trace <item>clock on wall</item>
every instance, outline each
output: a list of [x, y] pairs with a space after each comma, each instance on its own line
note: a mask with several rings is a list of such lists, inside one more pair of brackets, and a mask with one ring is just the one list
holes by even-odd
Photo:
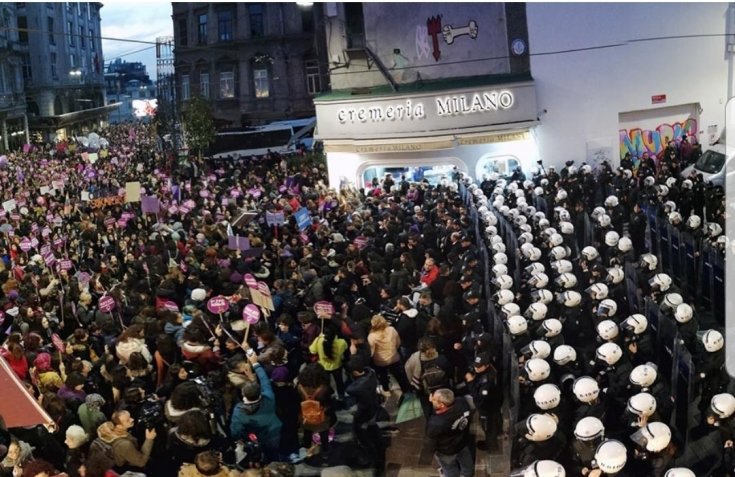
[[519, 56], [523, 55], [526, 51], [526, 44], [524, 40], [520, 39], [516, 39], [512, 41], [511, 46], [511, 50], [514, 55]]

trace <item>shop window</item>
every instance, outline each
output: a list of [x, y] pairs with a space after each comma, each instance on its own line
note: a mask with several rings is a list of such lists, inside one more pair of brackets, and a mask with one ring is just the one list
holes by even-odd
[[509, 176], [520, 166], [520, 162], [517, 157], [504, 155], [496, 156], [487, 155], [489, 156], [483, 156], [478, 162], [476, 168], [476, 177], [480, 178], [483, 174], [487, 174], [495, 172], [503, 176]]

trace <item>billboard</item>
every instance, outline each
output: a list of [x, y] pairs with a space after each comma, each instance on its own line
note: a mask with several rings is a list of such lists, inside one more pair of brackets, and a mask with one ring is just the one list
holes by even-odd
[[133, 115], [137, 118], [152, 117], [156, 114], [158, 105], [157, 103], [157, 99], [149, 99], [141, 100], [137, 99], [132, 101]]

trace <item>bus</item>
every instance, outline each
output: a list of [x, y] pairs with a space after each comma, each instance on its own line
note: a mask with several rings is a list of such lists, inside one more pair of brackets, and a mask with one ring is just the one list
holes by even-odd
[[309, 151], [313, 143], [313, 134], [316, 123], [316, 117], [306, 119], [277, 121], [266, 125], [234, 130], [224, 130], [217, 133], [214, 142], [210, 146], [208, 156], [214, 159], [231, 158], [237, 158], [263, 155], [270, 151], [275, 153], [284, 154], [296, 151], [301, 144]]

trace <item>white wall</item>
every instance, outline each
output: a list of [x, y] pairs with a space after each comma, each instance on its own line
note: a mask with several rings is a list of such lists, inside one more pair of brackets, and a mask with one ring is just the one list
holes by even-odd
[[[715, 124], [721, 132], [725, 122], [725, 105], [732, 87], [728, 74], [732, 55], [726, 53], [727, 3], [656, 3], [595, 4], [527, 3], [527, 15], [532, 74], [536, 82], [540, 125], [536, 130], [540, 155], [546, 165], [562, 166], [565, 161], [572, 159], [579, 163], [587, 159], [588, 149], [608, 148], [616, 165], [619, 157], [619, 113], [686, 104], [698, 103], [703, 108], [699, 116], [699, 141], [706, 147], [709, 141], [707, 127]], [[668, 36], [698, 35], [717, 34], [713, 37], [672, 39], [631, 43], [611, 48], [551, 55], [537, 55], [542, 53], [627, 42], [634, 39]], [[666, 93], [666, 104], [652, 105], [651, 96]]]

